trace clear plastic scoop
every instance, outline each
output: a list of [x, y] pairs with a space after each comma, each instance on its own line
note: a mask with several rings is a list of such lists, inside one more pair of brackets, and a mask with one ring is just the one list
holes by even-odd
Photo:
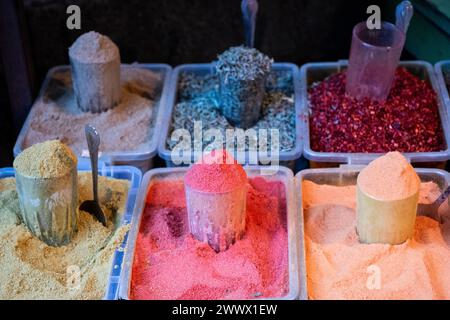
[[245, 46], [252, 48], [254, 47], [254, 39], [256, 23], [256, 17], [258, 9], [258, 4], [257, 0], [242, 0], [241, 4], [241, 8], [243, 17], [244, 30], [246, 41]]
[[381, 29], [368, 29], [365, 21], [358, 24], [353, 29], [351, 49], [347, 74], [347, 78], [346, 89], [347, 93], [358, 99], [368, 98], [382, 102], [387, 99], [398, 63], [402, 52], [405, 41], [406, 32], [413, 14], [413, 9], [412, 4], [408, 1], [403, 1], [397, 6], [396, 13], [396, 25], [383, 21], [381, 24]]

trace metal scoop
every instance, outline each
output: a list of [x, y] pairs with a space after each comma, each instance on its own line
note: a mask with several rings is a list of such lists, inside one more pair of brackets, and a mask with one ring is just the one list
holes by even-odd
[[93, 126], [87, 125], [85, 127], [85, 133], [87, 141], [91, 164], [92, 173], [93, 189], [93, 195], [94, 199], [85, 201], [81, 204], [80, 209], [87, 212], [91, 214], [106, 227], [106, 218], [101, 208], [99, 203], [98, 192], [98, 151], [100, 142], [100, 138], [98, 132]]
[[450, 186], [445, 189], [445, 190], [433, 203], [429, 204], [418, 204], [417, 215], [420, 216], [426, 216], [431, 218], [441, 223], [443, 223], [444, 217], [448, 218], [450, 214], [447, 207], [447, 209], [445, 212], [440, 215], [439, 213], [439, 209], [443, 202], [447, 199], [450, 194]]
[[241, 4], [241, 8], [243, 17], [244, 30], [245, 36], [245, 41], [246, 39], [245, 45], [250, 48], [254, 48], [254, 42], [256, 23], [256, 19], [258, 8], [258, 4], [257, 0], [242, 0]]

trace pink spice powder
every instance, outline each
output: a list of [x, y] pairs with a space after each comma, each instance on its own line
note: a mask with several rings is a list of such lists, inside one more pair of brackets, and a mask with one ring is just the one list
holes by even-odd
[[250, 299], [266, 297], [280, 297], [288, 293], [288, 243], [286, 225], [286, 205], [284, 185], [280, 182], [270, 182], [260, 177], [248, 179], [247, 208], [247, 227], [244, 238], [233, 245], [225, 252], [217, 253], [207, 245], [194, 239], [189, 232], [186, 208], [184, 185], [182, 180], [167, 179], [155, 181], [150, 188], [137, 240], [135, 258], [132, 271], [131, 299]]
[[244, 185], [247, 180], [246, 172], [226, 150], [213, 150], [211, 153], [204, 155], [202, 161], [194, 164], [187, 173], [185, 177], [185, 182], [191, 187], [199, 191], [208, 192], [227, 192]]

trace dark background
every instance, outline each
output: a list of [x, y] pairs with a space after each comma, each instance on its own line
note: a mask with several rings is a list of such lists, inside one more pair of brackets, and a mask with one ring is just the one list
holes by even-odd
[[[173, 66], [184, 63], [210, 62], [221, 52], [231, 46], [243, 43], [244, 39], [240, 8], [240, 0], [125, 0], [23, 0], [20, 5], [22, 9], [24, 40], [30, 49], [30, 79], [32, 87], [32, 97], [35, 97], [48, 69], [55, 65], [68, 64], [67, 49], [78, 36], [87, 31], [94, 30], [108, 36], [120, 47], [122, 62], [168, 63]], [[307, 62], [320, 61], [329, 61], [348, 58], [352, 27], [358, 22], [367, 19], [366, 9], [369, 4], [377, 4], [383, 7], [387, 1], [363, 0], [357, 1], [337, 0], [259, 0], [259, 6], [255, 45], [258, 49], [271, 56], [278, 62], [291, 62], [301, 65]], [[9, 166], [12, 162], [12, 149], [21, 126], [22, 116], [13, 117], [8, 99], [8, 84], [5, 80], [4, 59], [0, 63], [0, 167]], [[71, 4], [78, 4], [81, 9], [82, 30], [67, 30], [66, 25], [66, 7]], [[0, 46], [10, 45], [5, 39], [1, 39]]]

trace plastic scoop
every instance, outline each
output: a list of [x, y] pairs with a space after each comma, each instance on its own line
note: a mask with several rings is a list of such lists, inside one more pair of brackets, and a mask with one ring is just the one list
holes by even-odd
[[347, 77], [346, 92], [357, 99], [367, 98], [383, 102], [387, 99], [391, 88], [397, 66], [404, 46], [407, 29], [413, 13], [413, 9], [412, 4], [408, 1], [404, 1], [397, 6], [396, 13], [397, 18], [396, 25], [383, 21], [380, 29], [369, 29], [365, 21], [358, 24], [353, 28], [352, 40]]
[[106, 218], [101, 208], [99, 203], [98, 192], [98, 150], [100, 142], [100, 138], [98, 132], [93, 126], [87, 125], [85, 127], [85, 133], [87, 141], [90, 156], [92, 173], [93, 189], [93, 195], [94, 199], [85, 201], [81, 204], [80, 209], [89, 213], [92, 215], [106, 227]]
[[246, 42], [245, 43], [246, 46], [252, 48], [254, 47], [254, 38], [256, 23], [256, 19], [258, 8], [258, 4], [257, 0], [242, 0], [241, 4], [241, 8], [243, 17], [244, 30]]

